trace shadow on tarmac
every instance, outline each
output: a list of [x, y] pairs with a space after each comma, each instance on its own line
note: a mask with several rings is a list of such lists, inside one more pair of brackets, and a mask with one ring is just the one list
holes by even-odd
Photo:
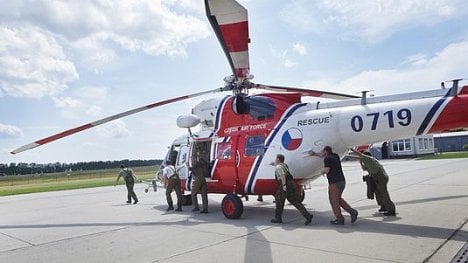
[[[246, 258], [258, 252], [259, 249], [271, 255], [271, 250], [266, 239], [261, 233], [267, 229], [275, 227], [281, 227], [287, 231], [299, 228], [320, 229], [334, 229], [341, 233], [365, 232], [372, 233], [380, 233], [409, 236], [414, 237], [424, 237], [446, 239], [451, 236], [456, 229], [430, 226], [424, 226], [401, 224], [395, 223], [402, 218], [398, 216], [392, 217], [386, 217], [382, 216], [382, 221], [371, 220], [360, 216], [355, 224], [349, 224], [349, 218], [345, 214], [346, 222], [345, 226], [334, 226], [327, 224], [330, 219], [330, 211], [321, 212], [313, 211], [314, 218], [310, 226], [302, 226], [303, 218], [296, 209], [285, 209], [284, 213], [283, 224], [270, 224], [269, 221], [274, 214], [274, 207], [244, 206], [245, 213], [241, 219], [235, 220], [226, 219], [222, 214], [220, 207], [213, 205], [209, 207], [210, 214], [202, 214], [194, 213], [187, 209], [181, 212], [169, 212], [166, 214], [171, 214], [190, 215], [182, 220], [170, 222], [165, 221], [151, 222], [110, 222], [55, 224], [37, 224], [15, 225], [0, 225], [0, 229], [24, 229], [29, 228], [33, 229], [46, 228], [75, 227], [92, 227], [103, 226], [118, 227], [141, 226], [191, 226], [205, 224], [225, 222], [225, 224], [233, 225], [247, 228], [248, 232], [243, 236], [247, 239], [247, 243], [254, 241], [247, 246], [256, 248], [250, 254], [246, 253]], [[468, 195], [457, 195], [455, 196], [450, 196], [406, 201], [397, 203], [397, 207], [403, 205], [453, 199], [468, 197]], [[256, 226], [245, 222], [246, 220], [256, 221], [263, 220], [266, 223], [261, 225], [261, 230]], [[153, 206], [153, 209], [165, 211], [166, 207], [164, 204], [159, 206]], [[361, 209], [369, 209], [377, 206], [362, 206], [354, 208]], [[468, 231], [460, 230], [460, 236], [464, 236], [468, 235]], [[371, 218], [377, 217], [382, 215], [374, 214]], [[249, 237], [256, 234], [255, 240]], [[267, 247], [258, 246], [264, 243]]]

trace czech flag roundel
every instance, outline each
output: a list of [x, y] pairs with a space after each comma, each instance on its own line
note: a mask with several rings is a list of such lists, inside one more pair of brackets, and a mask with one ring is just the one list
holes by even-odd
[[289, 128], [282, 136], [282, 143], [283, 147], [290, 151], [299, 148], [303, 140], [302, 132], [299, 129], [295, 128]]

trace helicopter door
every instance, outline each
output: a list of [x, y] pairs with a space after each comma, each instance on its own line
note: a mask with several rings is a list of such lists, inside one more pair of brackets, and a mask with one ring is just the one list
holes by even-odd
[[180, 145], [180, 148], [178, 149], [179, 153], [178, 154], [174, 165], [181, 180], [182, 179], [187, 179], [188, 175], [188, 169], [186, 164], [188, 159], [189, 153], [189, 149], [188, 145]]
[[[190, 162], [193, 166], [193, 164], [197, 158], [203, 158], [206, 162], [210, 163], [210, 157], [211, 141], [196, 141], [198, 142], [193, 142], [191, 152], [191, 162]], [[211, 177], [211, 175], [207, 175], [207, 177]]]
[[222, 186], [227, 188], [219, 190], [222, 192], [229, 192], [234, 190], [233, 187], [236, 188], [235, 191], [238, 191], [237, 177], [237, 165], [240, 161], [238, 152], [236, 147], [237, 147], [238, 136], [233, 136], [229, 137], [220, 138], [220, 140], [214, 144], [214, 158], [213, 163], [216, 170], [212, 173], [213, 175], [213, 180], [219, 180]]

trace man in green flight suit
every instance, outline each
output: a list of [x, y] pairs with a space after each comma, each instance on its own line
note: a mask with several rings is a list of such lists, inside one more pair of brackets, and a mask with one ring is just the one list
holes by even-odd
[[128, 197], [127, 203], [130, 204], [133, 197], [134, 202], [133, 203], [133, 204], [137, 204], [138, 203], [138, 199], [135, 192], [134, 191], [134, 184], [137, 179], [135, 174], [133, 170], [129, 168], [124, 165], [120, 165], [121, 170], [117, 178], [114, 186], [116, 186], [121, 176], [122, 177], [123, 177], [125, 181], [127, 189], [127, 199]]
[[275, 173], [275, 177], [277, 184], [277, 190], [275, 194], [275, 201], [276, 205], [275, 214], [275, 218], [270, 221], [273, 223], [282, 223], [282, 216], [284, 205], [286, 199], [299, 210], [302, 215], [306, 218], [305, 225], [309, 225], [313, 217], [313, 215], [308, 212], [300, 200], [300, 198], [297, 192], [295, 183], [294, 183], [292, 175], [290, 174], [288, 166], [284, 162], [284, 155], [278, 153], [273, 165], [276, 165]]
[[209, 164], [204, 158], [200, 157], [193, 165], [190, 169], [192, 172], [194, 178], [194, 182], [191, 191], [191, 195], [193, 207], [192, 211], [196, 212], [200, 210], [197, 197], [197, 194], [200, 193], [202, 197], [202, 209], [199, 213], [208, 213], [208, 207], [207, 186], [206, 177], [209, 176], [210, 171], [209, 170]]
[[373, 158], [369, 152], [361, 152], [354, 149], [350, 150], [356, 153], [360, 161], [361, 166], [364, 171], [367, 171], [372, 178], [375, 183], [375, 194], [377, 203], [381, 206], [378, 212], [384, 212], [384, 216], [396, 216], [396, 209], [394, 204], [391, 200], [388, 191], [387, 186], [389, 178], [385, 170], [381, 164], [374, 158]]

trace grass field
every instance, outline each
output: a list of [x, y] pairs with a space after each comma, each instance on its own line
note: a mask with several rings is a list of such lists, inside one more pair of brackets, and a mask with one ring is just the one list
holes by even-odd
[[[11, 176], [6, 176], [0, 177], [0, 196], [14, 195], [19, 194], [74, 189], [107, 186], [114, 185], [117, 176], [120, 169], [114, 169], [87, 171], [80, 171], [53, 173], [40, 175], [41, 174]], [[139, 180], [154, 179], [156, 170], [160, 167], [157, 166], [147, 166], [143, 167], [132, 167]], [[124, 184], [123, 178], [121, 178], [118, 184]]]
[[[105, 186], [110, 186], [114, 184], [119, 171], [117, 167], [116, 169], [85, 171], [79, 171], [55, 173], [41, 175], [39, 174], [15, 176], [4, 176], [0, 177], [0, 196], [52, 191], [85, 188]], [[154, 179], [156, 170], [160, 167], [156, 166], [146, 166], [144, 167], [136, 167], [132, 168], [140, 180], [150, 179]], [[418, 157], [418, 160], [440, 159], [457, 158], [468, 158], [468, 152], [448, 152], [435, 155], [429, 155]], [[124, 184], [122, 177], [118, 184]]]
[[435, 155], [426, 155], [416, 158], [419, 160], [441, 159], [460, 158], [468, 158], [468, 151], [463, 151], [465, 152], [447, 152]]

